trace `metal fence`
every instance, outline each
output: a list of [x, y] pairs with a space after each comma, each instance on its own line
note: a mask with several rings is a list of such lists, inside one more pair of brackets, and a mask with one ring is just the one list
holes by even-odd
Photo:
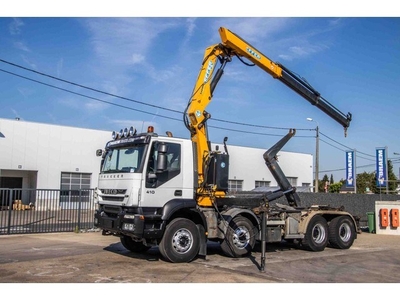
[[0, 189], [0, 235], [37, 233], [60, 232], [66, 232], [86, 230], [95, 228], [93, 221], [95, 208], [94, 206], [93, 189], [77, 190], [60, 190], [38, 189]]

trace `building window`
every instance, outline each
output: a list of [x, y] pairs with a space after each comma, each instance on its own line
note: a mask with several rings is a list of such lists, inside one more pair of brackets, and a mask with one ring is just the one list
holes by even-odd
[[80, 197], [89, 195], [89, 191], [91, 183], [91, 174], [85, 173], [71, 173], [61, 172], [61, 193], [60, 202], [76, 202], [81, 201]]
[[228, 190], [231, 191], [242, 191], [243, 187], [243, 180], [229, 180], [228, 183]]
[[310, 187], [310, 183], [302, 183], [302, 187]]
[[287, 177], [287, 179], [291, 185], [291, 186], [296, 187], [297, 185], [297, 177]]
[[269, 187], [270, 185], [270, 181], [255, 181], [255, 188], [262, 187]]

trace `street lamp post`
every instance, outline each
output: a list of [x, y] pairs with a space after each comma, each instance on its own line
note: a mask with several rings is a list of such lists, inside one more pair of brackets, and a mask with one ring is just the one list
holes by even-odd
[[318, 180], [319, 174], [319, 126], [318, 122], [314, 120], [311, 118], [307, 118], [308, 121], [315, 122], [317, 125], [315, 131], [316, 129], [316, 145], [315, 164], [315, 193], [318, 193], [319, 191], [319, 178]]

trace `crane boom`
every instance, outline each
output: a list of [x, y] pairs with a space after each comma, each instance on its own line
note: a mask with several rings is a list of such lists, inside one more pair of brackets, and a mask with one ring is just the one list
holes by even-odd
[[[201, 67], [195, 86], [184, 115], [184, 121], [186, 126], [191, 133], [191, 139], [196, 144], [197, 158], [198, 190], [197, 191], [199, 205], [211, 206], [213, 197], [221, 197], [225, 195], [225, 191], [220, 191], [215, 188], [206, 187], [207, 179], [207, 164], [212, 153], [208, 136], [206, 122], [211, 116], [205, 109], [211, 101], [213, 92], [223, 74], [223, 71], [227, 63], [231, 62], [233, 57], [236, 57], [243, 62], [243, 57], [286, 85], [304, 98], [309, 102], [324, 112], [344, 127], [345, 135], [350, 124], [352, 117], [351, 113], [345, 114], [340, 111], [326, 100], [314, 89], [306, 81], [295, 74], [282, 65], [271, 60], [254, 47], [234, 33], [224, 27], [220, 27], [219, 32], [221, 39], [221, 43], [212, 45], [205, 50], [204, 56]], [[216, 65], [220, 62], [220, 66], [216, 71]]]
[[346, 131], [349, 126], [351, 121], [351, 114], [349, 113], [346, 115], [340, 111], [326, 100], [303, 79], [296, 75], [280, 63], [276, 63], [272, 61], [266, 56], [238, 36], [227, 29], [221, 27], [219, 30], [223, 45], [233, 51], [237, 55], [245, 57], [259, 67], [277, 79], [302, 96], [313, 105], [317, 106], [320, 109], [343, 126]]

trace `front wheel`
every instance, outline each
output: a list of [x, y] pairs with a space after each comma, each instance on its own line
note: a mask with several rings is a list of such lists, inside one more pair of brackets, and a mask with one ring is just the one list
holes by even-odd
[[254, 226], [250, 220], [246, 218], [241, 216], [236, 216], [230, 223], [226, 233], [224, 239], [221, 243], [221, 248], [225, 255], [232, 257], [239, 257], [244, 256], [250, 254], [255, 244], [255, 235]]
[[197, 227], [193, 221], [183, 218], [177, 218], [172, 221], [167, 226], [162, 239], [159, 245], [159, 250], [161, 254], [166, 260], [175, 263], [191, 262], [197, 255], [199, 251], [200, 247], [200, 235]]
[[302, 241], [302, 245], [308, 250], [315, 251], [315, 252], [324, 250], [328, 243], [328, 228], [327, 221], [323, 217], [319, 215], [315, 215], [311, 220], [308, 225], [304, 239]]
[[338, 216], [331, 221], [329, 225], [329, 243], [333, 248], [342, 249], [347, 249], [351, 247], [356, 237], [356, 233], [354, 224], [351, 219], [347, 216]]

